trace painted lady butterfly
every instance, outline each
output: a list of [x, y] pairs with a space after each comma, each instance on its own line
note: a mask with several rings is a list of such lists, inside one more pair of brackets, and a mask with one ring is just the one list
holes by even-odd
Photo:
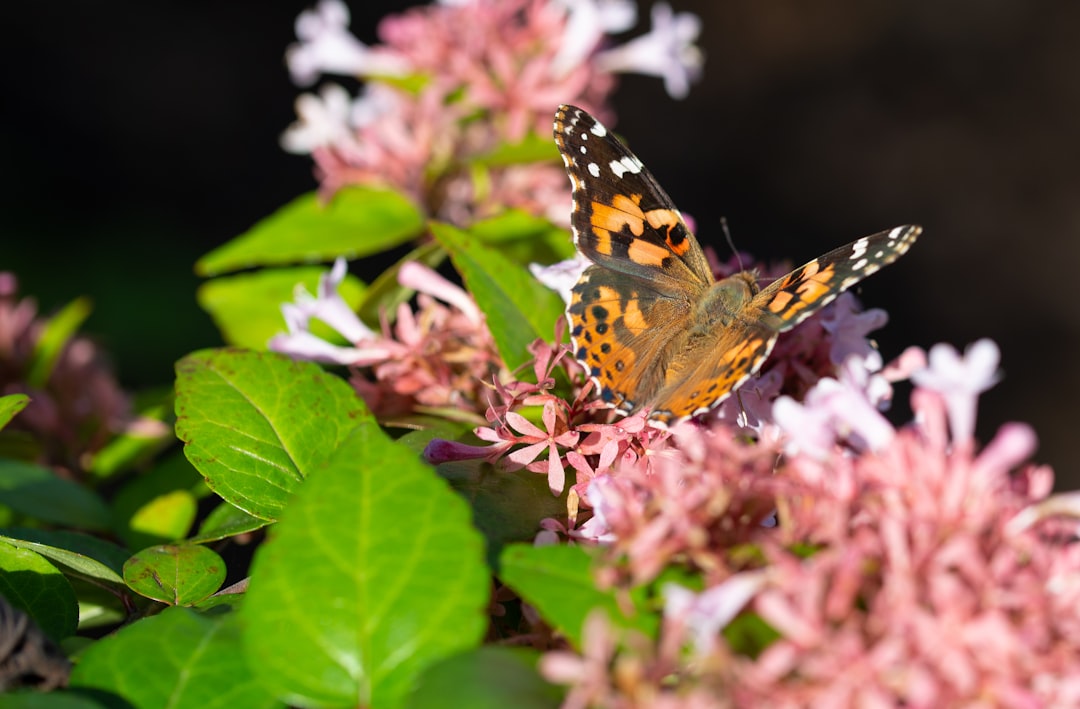
[[713, 409], [762, 367], [780, 333], [793, 328], [852, 286], [905, 253], [920, 234], [919, 226], [903, 226], [864, 237], [819, 257], [761, 289], [754, 272], [741, 272], [716, 282], [700, 246], [669, 197], [636, 156], [593, 117], [581, 109], [564, 105], [555, 113], [554, 136], [572, 183], [574, 202], [572, 221], [575, 245], [592, 262], [573, 289], [568, 312], [575, 354], [595, 381], [602, 401], [625, 414], [646, 408], [655, 424], [668, 425]]

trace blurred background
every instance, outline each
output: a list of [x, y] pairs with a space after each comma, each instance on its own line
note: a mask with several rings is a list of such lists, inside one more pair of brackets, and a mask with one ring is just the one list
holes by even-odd
[[[863, 283], [863, 303], [888, 310], [892, 323], [876, 336], [887, 360], [909, 346], [992, 338], [1002, 347], [1003, 381], [982, 400], [979, 431], [985, 441], [1004, 421], [1029, 421], [1042, 439], [1038, 459], [1056, 467], [1059, 488], [1080, 487], [1069, 440], [1080, 427], [1080, 372], [1072, 365], [1080, 353], [1080, 301], [1063, 287], [1080, 279], [1080, 4], [1042, 0], [819, 0], [734, 1], [673, 0], [676, 11], [692, 11], [703, 19], [704, 77], [684, 102], [670, 100], [657, 79], [626, 77], [615, 95], [618, 128], [684, 211], [696, 218], [700, 240], [726, 254], [718, 220], [726, 216], [737, 246], [762, 258], [802, 262], [865, 234], [904, 223], [921, 223], [926, 233], [906, 258]], [[304, 2], [146, 3], [123, 0], [109, 3], [24, 3], [9, 9], [3, 66], [4, 110], [0, 112], [0, 270], [13, 270], [46, 313], [83, 294], [92, 298], [95, 312], [83, 328], [111, 351], [121, 381], [132, 389], [171, 383], [173, 361], [191, 350], [220, 343], [214, 327], [195, 302], [194, 260], [314, 185], [309, 159], [281, 152], [277, 138], [294, 117], [295, 95], [282, 59]], [[377, 18], [405, 4], [352, 1], [353, 31], [362, 41], [374, 41]]]

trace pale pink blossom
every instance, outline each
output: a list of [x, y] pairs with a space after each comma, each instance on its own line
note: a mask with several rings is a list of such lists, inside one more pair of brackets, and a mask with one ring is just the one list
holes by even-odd
[[701, 31], [701, 22], [698, 17], [689, 13], [674, 13], [667, 2], [656, 2], [651, 9], [652, 28], [649, 33], [620, 46], [602, 52], [598, 57], [598, 64], [607, 71], [638, 73], [661, 77], [664, 81], [665, 89], [672, 98], [681, 99], [688, 95], [690, 83], [700, 76], [703, 59], [701, 51], [694, 43]]
[[952, 346], [942, 343], [930, 348], [927, 369], [912, 373], [912, 380], [921, 387], [939, 393], [946, 401], [953, 438], [959, 442], [966, 442], [973, 438], [975, 430], [975, 413], [978, 395], [994, 385], [998, 378], [997, 371], [1000, 355], [996, 343], [984, 338], [969, 346], [962, 357]]

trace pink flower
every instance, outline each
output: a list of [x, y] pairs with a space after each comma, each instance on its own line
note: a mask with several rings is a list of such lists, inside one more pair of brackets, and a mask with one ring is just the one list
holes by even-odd
[[[350, 184], [381, 185], [404, 192], [432, 217], [463, 226], [510, 209], [522, 209], [566, 223], [569, 185], [559, 165], [543, 162], [507, 164], [490, 156], [532, 134], [548, 135], [554, 106], [570, 101], [604, 117], [615, 71], [645, 69], [654, 73], [668, 51], [690, 57], [694, 50], [686, 31], [697, 19], [657, 9], [658, 28], [622, 58], [609, 53], [607, 70], [599, 59], [609, 33], [626, 29], [634, 19], [634, 5], [624, 0], [477, 0], [421, 6], [384, 18], [378, 28], [381, 44], [369, 48], [348, 32], [348, 10], [337, 0], [322, 0], [315, 10], [302, 13], [296, 24], [300, 43], [288, 49], [289, 68], [298, 82], [310, 83], [323, 72], [365, 77], [365, 97], [351, 103], [338, 87], [324, 88], [320, 99], [306, 94], [296, 104], [301, 119], [282, 136], [283, 145], [292, 152], [312, 152], [324, 196]], [[667, 84], [676, 87], [678, 70], [668, 68]], [[681, 38], [676, 49], [665, 45], [662, 37]], [[406, 90], [401, 77], [418, 79]]]
[[845, 364], [840, 379], [822, 378], [807, 394], [805, 402], [801, 404], [786, 396], [779, 397], [773, 407], [773, 417], [776, 423], [788, 436], [787, 449], [791, 452], [800, 452], [823, 460], [830, 456], [837, 441], [845, 440], [859, 450], [880, 450], [892, 440], [895, 432], [891, 425], [877, 409], [875, 399], [884, 398], [881, 394], [890, 390], [888, 383], [875, 373], [881, 368], [880, 356], [876, 352], [864, 359], [852, 355]]
[[[580, 434], [568, 428], [564, 415], [557, 407], [555, 398], [551, 397], [544, 404], [542, 418], [545, 429], [540, 429], [518, 413], [510, 411], [505, 414], [506, 425], [501, 429], [500, 439], [526, 444], [524, 448], [514, 450], [506, 455], [507, 469], [515, 469], [528, 466], [530, 470], [547, 473], [549, 487], [554, 495], [560, 495], [565, 485], [565, 469], [558, 446], [566, 447], [576, 445]], [[547, 460], [539, 466], [532, 462], [544, 451], [548, 453]], [[490, 440], [489, 429], [477, 429], [477, 435], [485, 440]]]
[[912, 380], [919, 386], [939, 393], [946, 401], [953, 439], [958, 442], [969, 442], [974, 436], [977, 396], [995, 384], [998, 379], [997, 372], [1000, 354], [996, 345], [992, 340], [982, 339], [968, 347], [962, 357], [948, 344], [938, 344], [930, 349], [928, 368], [912, 373]]

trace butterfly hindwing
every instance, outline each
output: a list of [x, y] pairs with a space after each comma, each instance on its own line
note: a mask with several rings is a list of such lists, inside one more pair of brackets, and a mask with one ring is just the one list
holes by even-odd
[[588, 268], [573, 289], [568, 314], [576, 356], [596, 383], [601, 400], [626, 414], [654, 398], [664, 384], [668, 364], [680, 350], [686, 338], [685, 323], [689, 314], [689, 304], [659, 296], [652, 290], [620, 273], [595, 265]]

